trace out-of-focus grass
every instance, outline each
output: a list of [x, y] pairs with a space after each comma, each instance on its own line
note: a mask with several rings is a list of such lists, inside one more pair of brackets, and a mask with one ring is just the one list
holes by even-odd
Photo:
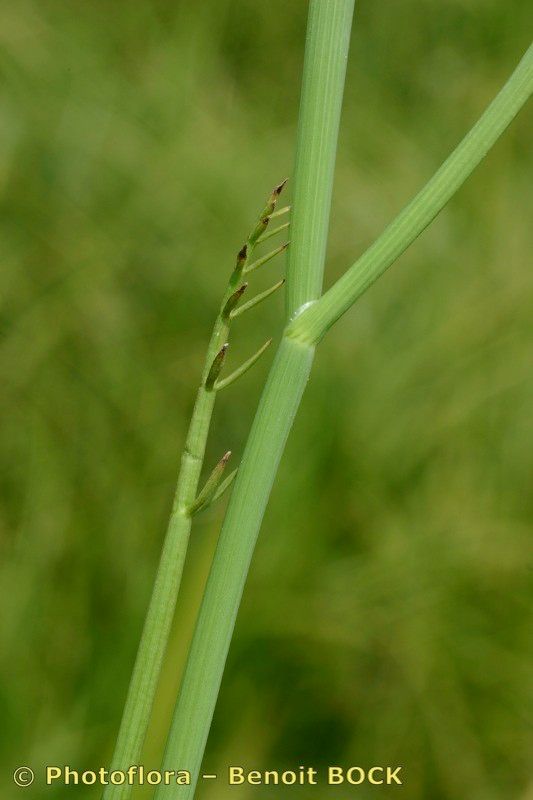
[[[211, 320], [233, 256], [268, 189], [291, 169], [306, 5], [244, 1], [75, 3], [23, 1], [0, 8], [1, 238], [0, 441], [2, 625], [0, 649], [1, 797], [16, 797], [9, 774], [16, 765], [68, 764], [86, 770], [105, 764], [110, 754], [171, 500], [179, 452]], [[530, 686], [527, 669], [527, 533], [532, 511], [531, 369], [533, 280], [529, 266], [527, 115], [523, 115], [432, 229], [326, 338], [281, 470], [248, 583], [205, 763], [214, 772], [233, 762], [260, 768], [337, 764], [404, 764], [406, 798], [418, 799], [525, 800], [528, 791], [526, 713]], [[400, 4], [360, 3], [355, 26], [337, 176], [328, 279], [340, 274], [436, 167], [488, 102], [527, 46], [528, 3], [407, 1]], [[156, 767], [183, 659], [222, 509], [199, 522], [146, 757]], [[210, 446], [212, 461], [226, 448], [241, 450], [264, 374], [264, 365], [221, 397]], [[235, 325], [235, 359], [281, 326], [279, 298]], [[272, 789], [229, 789], [219, 782], [201, 787], [201, 798], [271, 797]], [[36, 785], [25, 796], [63, 798], [77, 791]], [[385, 796], [385, 790], [361, 788], [360, 798]], [[291, 788], [291, 797], [308, 797], [308, 790]], [[264, 284], [280, 269], [271, 265]]]

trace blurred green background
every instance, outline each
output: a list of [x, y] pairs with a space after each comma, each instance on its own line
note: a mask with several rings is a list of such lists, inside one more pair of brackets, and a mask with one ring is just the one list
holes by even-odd
[[[1, 337], [0, 342], [1, 744], [0, 797], [98, 797], [99, 790], [66, 788], [15, 790], [10, 773], [18, 765], [68, 764], [83, 771], [105, 765], [110, 756], [173, 493], [179, 455], [211, 323], [234, 256], [273, 183], [291, 173], [307, 3], [283, 0], [109, 1], [22, 0], [0, 6]], [[405, 796], [413, 800], [531, 800], [533, 789], [527, 767], [528, 647], [528, 530], [533, 506], [532, 353], [533, 276], [528, 262], [533, 242], [527, 210], [531, 177], [527, 111], [518, 120], [438, 221], [325, 339], [275, 487], [246, 590], [206, 757], [206, 770], [222, 772], [228, 763], [266, 769], [304, 765], [404, 765], [404, 789], [229, 789], [220, 781], [199, 787], [201, 799]], [[358, 3], [342, 127], [326, 281], [341, 274], [447, 155], [505, 80], [528, 45], [529, 2], [405, 0], [401, 3]], [[199, 518], [144, 762], [157, 768], [193, 620], [223, 512], [222, 506]], [[265, 362], [220, 398], [209, 446], [208, 465], [228, 448], [241, 453], [267, 367]], [[282, 327], [282, 298], [278, 297], [235, 325], [232, 364]], [[254, 282], [258, 289], [273, 282], [284, 266], [275, 261]]]

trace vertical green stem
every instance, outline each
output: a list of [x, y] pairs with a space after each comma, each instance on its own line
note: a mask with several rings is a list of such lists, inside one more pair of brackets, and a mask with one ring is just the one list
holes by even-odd
[[[321, 287], [336, 146], [353, 4], [353, 0], [311, 0], [298, 137], [292, 243], [289, 256], [287, 327], [258, 408], [212, 566], [165, 754], [164, 769], [188, 768], [193, 778], [189, 786], [160, 786], [156, 796], [193, 798], [197, 779], [235, 621], [255, 543], [282, 452], [310, 372], [315, 345], [329, 327], [425, 228], [484, 156], [529, 97], [533, 88], [533, 51], [531, 47], [500, 94], [444, 165], [361, 259], [316, 303]], [[283, 212], [273, 212], [282, 184], [274, 192], [250, 237], [230, 282], [212, 336], [183, 456], [174, 506], [139, 649], [111, 769], [124, 770], [138, 761], [148, 722], [172, 618], [191, 526], [191, 512], [196, 494], [216, 392], [216, 377], [209, 381], [215, 357], [227, 337], [232, 303], [231, 297], [246, 271], [246, 261], [256, 243], [262, 240], [271, 218]], [[132, 792], [129, 786], [109, 786], [105, 793], [106, 800], [125, 800]], [[249, 266], [248, 273], [281, 251], [281, 247]]]
[[287, 318], [291, 317], [301, 306], [319, 297], [321, 293], [326, 249], [338, 134], [353, 12], [354, 1], [325, 0], [311, 2], [308, 19], [294, 176], [291, 227], [291, 245], [289, 249], [287, 272], [286, 300]]
[[[191, 784], [184, 786], [159, 786], [155, 797], [189, 798], [193, 797], [241, 597], [258, 533], [282, 452], [309, 375], [315, 349], [284, 338], [272, 366], [241, 463], [210, 573], [164, 757], [163, 769], [188, 769], [192, 774]], [[291, 243], [289, 259], [287, 317], [318, 296], [322, 280], [335, 156], [354, 0], [311, 0], [309, 14], [296, 161]]]

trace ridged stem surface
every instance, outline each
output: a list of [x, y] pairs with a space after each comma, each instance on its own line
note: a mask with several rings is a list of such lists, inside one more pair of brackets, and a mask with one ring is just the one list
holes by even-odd
[[[336, 152], [354, 3], [346, 0], [311, 2], [308, 20], [294, 173], [291, 230], [291, 244], [288, 255], [286, 297], [287, 318], [291, 317], [302, 305], [319, 297], [321, 293], [328, 231]], [[327, 46], [328, 41], [335, 44], [331, 47]]]
[[283, 449], [307, 381], [315, 349], [284, 339], [279, 348], [267, 381], [239, 470], [208, 580], [166, 749], [162, 770], [183, 769], [191, 772], [192, 784], [160, 786], [155, 798], [193, 798], [235, 621], [254, 547]]
[[[208, 436], [217, 393], [220, 387], [216, 381], [217, 375], [210, 381], [214, 366], [222, 367], [231, 320], [227, 305], [234, 298], [240, 299], [239, 291], [248, 260], [252, 254], [256, 243], [249, 238], [246, 245], [241, 251], [225, 292], [211, 335], [182, 456], [174, 501], [130, 682], [111, 764], [111, 771], [127, 771], [130, 766], [138, 764], [149, 723], [163, 660], [169, 637], [188, 545]], [[108, 784], [103, 793], [104, 800], [129, 800], [134, 787], [126, 782], [118, 785]], [[268, 224], [262, 214], [254, 235]], [[274, 192], [267, 209], [275, 208], [277, 196]], [[220, 467], [225, 466], [229, 452]]]
[[[334, 120], [329, 120], [328, 146], [312, 147], [304, 138], [323, 135], [322, 114], [336, 114], [340, 114], [340, 98], [333, 103], [325, 90], [327, 86], [342, 94], [345, 59], [337, 57], [348, 41], [353, 3], [345, 0], [311, 0], [305, 72], [316, 70], [317, 75], [304, 74], [296, 169], [297, 181], [309, 181], [303, 191], [296, 185], [292, 229], [306, 231], [305, 216], [315, 221], [307, 231], [313, 243], [292, 237], [290, 251], [304, 247], [304, 256], [292, 251], [290, 258], [287, 313], [290, 319], [273, 365], [252, 427], [211, 568], [164, 757], [163, 770], [184, 769], [191, 772], [191, 783], [184, 786], [159, 786], [155, 798], [193, 798], [231, 638], [253, 551], [284, 446], [309, 376], [316, 342], [377, 276], [407, 247], [447, 202], [507, 126], [531, 92], [531, 55], [529, 51], [494, 103], [435, 176], [375, 244], [321, 300], [316, 300], [321, 283], [337, 131]], [[334, 77], [329, 71], [334, 63], [339, 73]], [[309, 58], [309, 47], [316, 54]]]
[[433, 220], [485, 156], [528, 99], [533, 91], [533, 46], [532, 44], [505, 85], [474, 126], [430, 180], [363, 255], [313, 306], [308, 308], [291, 324], [286, 334], [301, 342], [317, 344], [326, 332], [351, 306], [372, 283], [399, 257]]
[[[284, 339], [280, 345], [261, 399], [240, 466], [209, 576], [167, 744], [163, 765], [163, 770], [182, 769], [189, 770], [193, 779], [189, 785], [159, 786], [155, 798], [193, 798], [238, 610], [252, 555], [283, 449], [306, 384], [314, 355], [314, 348]], [[319, 296], [322, 279], [339, 121], [354, 0], [310, 0], [299, 127], [287, 281], [288, 293], [287, 313], [288, 318], [302, 305]]]

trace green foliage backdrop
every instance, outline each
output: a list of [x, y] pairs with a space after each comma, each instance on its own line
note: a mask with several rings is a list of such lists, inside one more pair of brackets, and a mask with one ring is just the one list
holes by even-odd
[[[210, 325], [236, 251], [271, 186], [291, 171], [307, 4], [245, 0], [76, 2], [24, 0], [0, 6], [0, 189], [2, 198], [0, 292], [0, 573], [2, 604], [0, 639], [0, 795], [8, 800], [20, 795], [10, 780], [14, 766], [60, 764], [94, 770], [110, 756], [171, 501], [180, 449]], [[526, 110], [430, 231], [326, 338], [282, 466], [252, 568], [206, 757], [212, 772], [234, 763], [263, 768], [337, 764], [403, 764], [406, 785], [398, 794], [411, 800], [530, 800], [533, 791], [526, 766], [528, 579], [526, 552], [532, 509], [533, 432], [531, 427], [533, 278], [527, 262], [533, 243], [526, 211], [531, 168]], [[358, 3], [339, 153], [328, 268], [329, 281], [346, 268], [441, 162], [500, 87], [527, 46], [528, 2], [405, 0], [401, 3]], [[195, 528], [186, 578], [144, 762], [157, 768], [186, 647], [223, 509], [205, 513]], [[209, 448], [211, 464], [229, 447], [239, 456], [267, 367], [263, 364], [220, 398]], [[237, 324], [232, 363], [281, 328], [281, 299], [277, 298]], [[220, 782], [200, 787], [201, 800], [271, 797], [272, 789], [229, 789]], [[98, 796], [97, 790], [36, 786], [25, 797]], [[386, 797], [387, 790], [359, 788], [360, 798]], [[310, 790], [293, 788], [276, 792], [304, 798]], [[265, 266], [265, 288], [281, 267]]]

